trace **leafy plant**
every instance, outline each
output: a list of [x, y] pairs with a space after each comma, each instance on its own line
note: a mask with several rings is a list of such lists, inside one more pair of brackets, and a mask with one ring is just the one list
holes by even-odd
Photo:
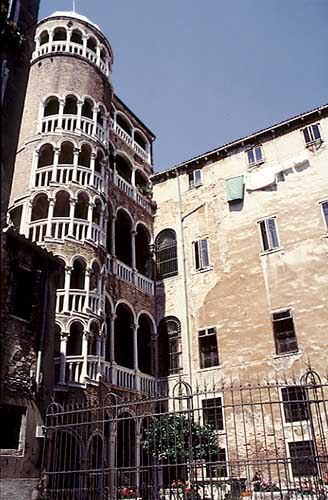
[[219, 452], [218, 441], [216, 433], [212, 426], [208, 425], [201, 425], [185, 415], [180, 415], [168, 414], [168, 415], [157, 417], [149, 427], [144, 430], [142, 438], [142, 446], [145, 451], [162, 462], [168, 463], [179, 463], [188, 462], [192, 460], [209, 460]]

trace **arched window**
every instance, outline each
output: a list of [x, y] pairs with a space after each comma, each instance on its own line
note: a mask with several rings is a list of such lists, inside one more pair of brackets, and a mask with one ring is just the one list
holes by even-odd
[[104, 156], [101, 150], [98, 150], [97, 153], [97, 155], [95, 159], [95, 171], [99, 173], [101, 173], [101, 165], [104, 160]]
[[90, 328], [91, 335], [89, 336], [88, 343], [88, 354], [93, 356], [96, 355], [96, 349], [97, 343], [99, 336], [99, 327], [97, 323], [93, 322]]
[[63, 112], [64, 115], [69, 114], [77, 114], [77, 109], [78, 111], [77, 104], [77, 98], [74, 96], [67, 96], [65, 102], [65, 104]]
[[148, 374], [153, 375], [153, 360], [152, 337], [152, 325], [150, 320], [145, 314], [141, 314], [139, 318], [137, 334], [138, 358], [138, 367], [141, 372]]
[[49, 35], [48, 31], [43, 31], [40, 35], [39, 40], [40, 38], [40, 46], [45, 44], [48, 43], [49, 39]]
[[59, 112], [59, 102], [57, 98], [55, 97], [51, 97], [47, 102], [44, 109], [44, 114], [45, 118], [47, 116], [57, 115]]
[[156, 239], [156, 249], [157, 267], [158, 279], [162, 279], [173, 276], [178, 275], [177, 243], [175, 231], [171, 229], [165, 229], [159, 233]]
[[121, 261], [127, 265], [131, 267], [132, 263], [132, 241], [131, 237], [132, 223], [131, 219], [125, 211], [120, 208], [117, 213], [115, 224], [115, 245], [116, 257]]
[[132, 131], [131, 127], [129, 123], [121, 114], [117, 114], [116, 117], [116, 122], [131, 138], [132, 136]]
[[78, 159], [78, 164], [81, 166], [90, 167], [91, 153], [91, 148], [89, 145], [85, 144], [83, 144], [80, 151]]
[[54, 30], [53, 41], [65, 41], [67, 37], [66, 30], [63, 28], [57, 28]]
[[78, 322], [74, 322], [70, 327], [70, 331], [67, 342], [67, 348], [66, 352], [67, 356], [70, 356], [81, 355], [82, 351], [82, 342], [83, 326], [82, 324]]
[[97, 42], [95, 38], [91, 37], [89, 37], [87, 41], [87, 48], [96, 53]]
[[95, 292], [99, 291], [98, 288], [101, 288], [100, 283], [100, 281], [101, 273], [99, 264], [95, 261], [92, 266], [91, 272], [90, 275], [90, 283], [89, 287], [90, 291], [94, 291]]
[[56, 195], [54, 210], [53, 216], [56, 217], [69, 217], [70, 203], [70, 196], [68, 192], [64, 191], [58, 191]]
[[89, 99], [85, 99], [82, 106], [82, 116], [87, 117], [91, 119], [93, 118], [93, 104]]
[[153, 265], [151, 257], [149, 248], [150, 240], [150, 235], [148, 231], [142, 224], [138, 224], [135, 239], [136, 268], [138, 272], [152, 279], [153, 279]]
[[132, 168], [128, 161], [122, 156], [118, 155], [116, 155], [116, 168], [118, 175], [119, 175], [129, 183], [131, 184]]
[[61, 165], [71, 165], [73, 164], [74, 146], [71, 142], [65, 142], [61, 144], [59, 159], [58, 163]]
[[74, 217], [79, 219], [83, 219], [87, 220], [88, 216], [88, 212], [89, 198], [87, 194], [85, 193], [79, 193], [77, 199], [75, 206]]
[[85, 270], [86, 266], [84, 261], [79, 261], [81, 260], [76, 259], [73, 264], [73, 267], [71, 272], [70, 289], [77, 290], [77, 289], [81, 289], [83, 290], [85, 286]]
[[80, 31], [76, 30], [73, 30], [71, 37], [71, 42], [76, 43], [82, 45], [83, 45], [82, 35]]
[[143, 150], [147, 151], [147, 146], [148, 146], [147, 142], [143, 136], [140, 132], [136, 130], [134, 134], [134, 140]]
[[95, 205], [93, 209], [92, 218], [93, 223], [94, 223], [100, 226], [101, 222], [102, 212], [102, 205], [99, 199], [97, 199], [95, 203]]
[[50, 144], [45, 144], [40, 148], [37, 168], [41, 168], [46, 166], [53, 165], [54, 159], [54, 150], [52, 145]]
[[48, 211], [49, 203], [48, 198], [46, 194], [43, 193], [36, 196], [33, 201], [31, 220], [32, 222], [37, 220], [46, 219], [48, 215]]
[[55, 358], [60, 356], [61, 352], [61, 332], [61, 328], [56, 322], [55, 327], [54, 346], [54, 356]]
[[159, 364], [160, 376], [166, 376], [172, 374], [176, 374], [180, 372], [182, 368], [181, 363], [181, 323], [175, 316], [170, 316], [161, 320], [159, 327]]

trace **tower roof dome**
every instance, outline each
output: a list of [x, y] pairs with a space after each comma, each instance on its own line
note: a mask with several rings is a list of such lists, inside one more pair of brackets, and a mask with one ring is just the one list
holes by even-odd
[[57, 11], [52, 14], [45, 19], [48, 19], [54, 17], [63, 17], [61, 16], [67, 17], [74, 18], [78, 20], [83, 21], [93, 26], [98, 30], [101, 32], [101, 30], [98, 25], [97, 25], [88, 18], [85, 16], [77, 13], [73, 11]]

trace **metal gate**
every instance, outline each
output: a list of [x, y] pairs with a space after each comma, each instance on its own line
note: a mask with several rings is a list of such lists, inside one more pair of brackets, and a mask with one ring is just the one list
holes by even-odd
[[128, 498], [139, 500], [181, 500], [185, 499], [220, 500], [235, 500], [248, 497], [254, 500], [276, 499], [295, 500], [306, 499], [319, 500], [328, 499], [328, 382], [309, 369], [300, 381], [289, 379], [256, 383], [215, 383], [193, 389], [182, 380], [151, 398], [134, 395], [124, 399], [110, 392], [99, 405], [73, 402], [64, 406], [52, 402], [47, 411], [43, 465], [43, 498], [54, 500], [114, 500]]

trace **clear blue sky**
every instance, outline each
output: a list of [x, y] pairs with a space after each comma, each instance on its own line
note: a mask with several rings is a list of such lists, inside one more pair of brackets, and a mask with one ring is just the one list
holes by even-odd
[[[157, 136], [154, 146], [154, 165], [156, 171], [171, 167], [196, 155], [328, 102], [328, 0], [76, 0], [76, 10], [97, 24], [109, 39], [114, 51], [113, 81], [115, 92], [145, 123]], [[41, 0], [40, 19], [58, 10], [72, 10], [72, 0]]]

